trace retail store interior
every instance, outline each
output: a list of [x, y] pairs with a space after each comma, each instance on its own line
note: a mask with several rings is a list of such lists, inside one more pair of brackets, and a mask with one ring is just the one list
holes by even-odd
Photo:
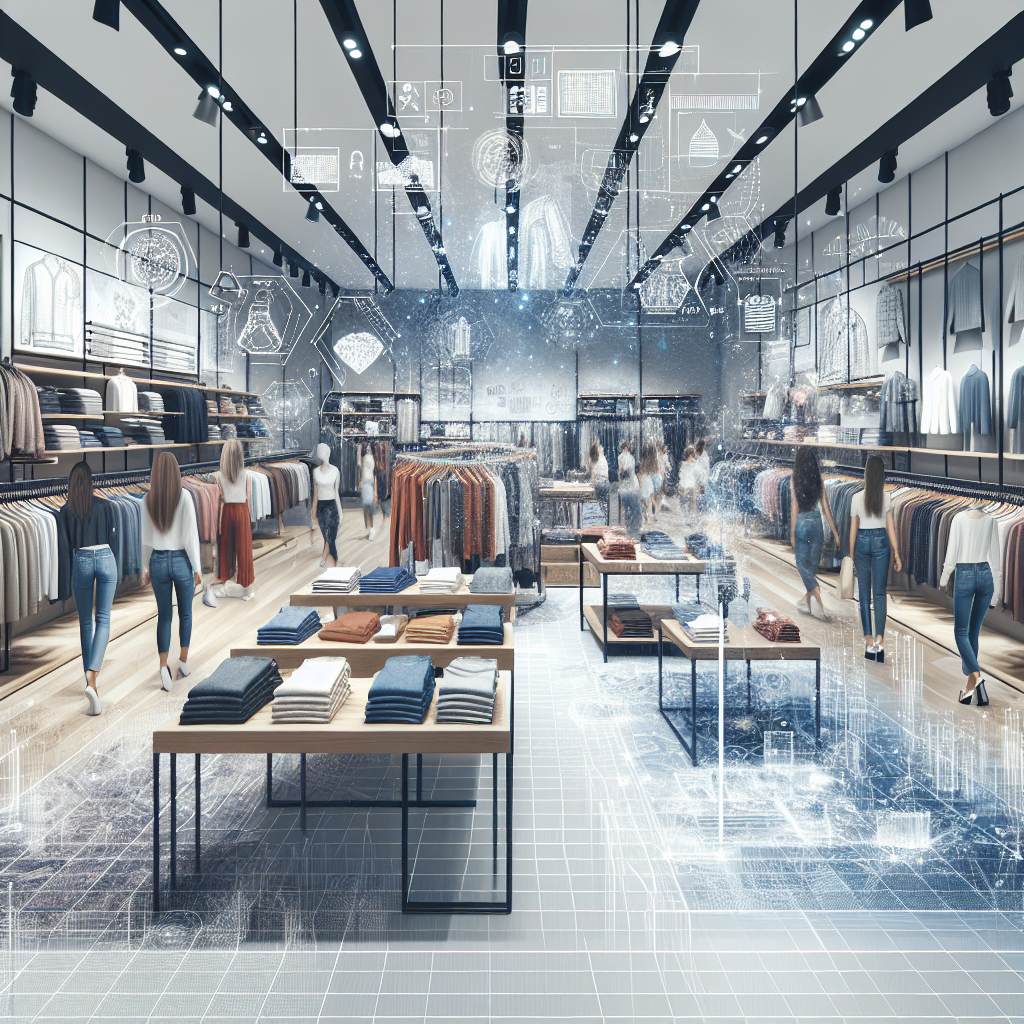
[[1024, 10], [1012, 0], [206, 0], [0, 0], [0, 63], [7, 68], [0, 120], [0, 1021], [279, 1024], [993, 1021], [1024, 1022], [1024, 90]]

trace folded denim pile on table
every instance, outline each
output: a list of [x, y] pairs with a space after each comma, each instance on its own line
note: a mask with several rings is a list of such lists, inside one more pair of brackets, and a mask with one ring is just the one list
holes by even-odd
[[453, 594], [462, 586], [463, 576], [458, 568], [431, 568], [425, 576], [420, 579], [420, 592], [424, 594]]
[[471, 593], [482, 594], [509, 594], [513, 592], [513, 573], [511, 567], [480, 567], [474, 574], [469, 589]]
[[254, 713], [273, 699], [275, 688], [283, 682], [276, 663], [273, 659], [260, 657], [233, 657], [227, 659], [206, 679], [192, 687], [180, 716], [180, 724], [239, 724], [248, 720]]
[[638, 608], [623, 608], [619, 607], [610, 613], [608, 623], [614, 634], [619, 638], [649, 638], [653, 636], [652, 621], [648, 613]]
[[492, 720], [497, 679], [497, 661], [493, 659], [467, 657], [453, 660], [445, 669], [443, 678], [439, 685], [436, 718], [438, 724], [456, 723], [467, 724], [490, 724]]
[[455, 632], [455, 623], [452, 614], [434, 614], [418, 616], [411, 621], [406, 629], [406, 642], [411, 643], [449, 644]]
[[301, 643], [318, 632], [322, 625], [318, 614], [315, 609], [302, 607], [285, 606], [265, 625], [258, 630], [257, 637], [258, 644], [273, 644], [296, 645]]
[[372, 637], [374, 643], [395, 643], [403, 634], [409, 619], [406, 614], [391, 614], [380, 616], [380, 629]]
[[327, 568], [312, 584], [312, 593], [317, 594], [346, 594], [355, 592], [359, 585], [361, 574], [357, 567], [339, 567]]
[[641, 547], [644, 552], [652, 557], [663, 560], [686, 560], [687, 554], [684, 548], [675, 543], [669, 535], [660, 530], [652, 530], [641, 533]]
[[350, 694], [350, 667], [345, 657], [319, 657], [305, 660], [293, 674], [275, 689], [272, 707], [272, 722], [299, 723], [329, 723]]
[[404, 656], [389, 658], [382, 669], [375, 677], [371, 685], [365, 709], [365, 722], [370, 723], [401, 723], [418, 724], [422, 723], [429, 709], [433, 697], [434, 683], [434, 668], [428, 656]]
[[636, 554], [634, 543], [626, 537], [614, 536], [607, 539], [599, 540], [597, 546], [602, 557], [611, 560], [635, 560]]
[[93, 432], [105, 447], [124, 447], [125, 443], [124, 436], [120, 427], [111, 425], [96, 425], [91, 428]]
[[757, 617], [752, 625], [757, 632], [771, 642], [782, 642], [799, 643], [801, 639], [799, 628], [794, 621], [769, 608], [757, 608]]
[[324, 626], [319, 633], [319, 638], [326, 641], [363, 644], [368, 642], [380, 629], [380, 613], [371, 611], [348, 611]]
[[362, 577], [359, 583], [359, 592], [389, 594], [400, 592], [415, 584], [416, 578], [403, 567], [380, 567]]
[[467, 606], [458, 630], [458, 645], [476, 644], [499, 645], [504, 641], [501, 607], [496, 605], [480, 605], [472, 604]]

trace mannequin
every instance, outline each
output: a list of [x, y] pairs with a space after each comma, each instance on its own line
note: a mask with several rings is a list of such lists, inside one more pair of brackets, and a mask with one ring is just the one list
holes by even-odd
[[373, 524], [374, 508], [377, 502], [377, 485], [375, 467], [375, 461], [371, 445], [368, 443], [359, 447], [360, 485], [362, 507], [364, 519], [364, 525], [367, 531], [367, 540], [373, 540], [375, 535]]
[[[223, 503], [221, 510], [218, 538], [218, 579], [221, 585], [215, 592], [217, 597], [239, 597], [247, 602], [253, 598], [254, 575], [251, 526], [248, 499], [248, 480], [244, 465], [244, 455], [240, 441], [231, 438], [223, 447], [219, 470], [215, 476], [220, 487]], [[229, 581], [234, 576], [234, 582]]]
[[340, 497], [340, 470], [330, 463], [331, 450], [329, 445], [322, 443], [316, 447], [315, 455], [318, 465], [313, 472], [313, 500], [311, 505], [310, 528], [312, 532], [314, 515], [319, 524], [324, 544], [321, 567], [326, 565], [327, 557], [331, 558], [333, 567], [338, 565], [336, 539], [342, 515], [342, 507]]

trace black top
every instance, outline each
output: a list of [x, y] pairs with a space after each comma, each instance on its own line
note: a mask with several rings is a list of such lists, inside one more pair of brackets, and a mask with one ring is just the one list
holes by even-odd
[[56, 514], [58, 537], [58, 563], [59, 567], [58, 590], [60, 599], [70, 598], [72, 591], [72, 573], [74, 553], [80, 548], [103, 544], [107, 544], [114, 550], [117, 534], [117, 519], [108, 503], [104, 500], [94, 496], [91, 510], [88, 516], [81, 518], [72, 513], [66, 504], [60, 508]]

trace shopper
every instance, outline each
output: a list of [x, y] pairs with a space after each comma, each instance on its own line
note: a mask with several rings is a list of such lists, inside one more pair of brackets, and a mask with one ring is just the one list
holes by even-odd
[[696, 513], [697, 505], [698, 472], [699, 468], [694, 445], [688, 445], [684, 450], [682, 459], [679, 466], [679, 470], [677, 487], [679, 494], [681, 512], [685, 515], [692, 516]]
[[336, 567], [338, 563], [338, 555], [336, 543], [337, 534], [342, 517], [342, 507], [340, 497], [340, 470], [330, 462], [331, 449], [329, 445], [322, 443], [316, 447], [317, 466], [313, 471], [313, 491], [310, 516], [310, 528], [312, 532], [314, 515], [319, 525], [324, 545], [320, 566], [325, 567], [328, 554]]
[[959, 692], [959, 703], [970, 704], [976, 693], [978, 706], [986, 706], [989, 701], [978, 658], [981, 627], [988, 607], [994, 607], [1002, 590], [1002, 562], [1000, 556], [997, 520], [979, 506], [956, 513], [952, 520], [940, 581], [941, 588], [947, 586], [950, 575], [955, 573], [953, 592], [954, 614], [954, 636], [962, 661], [962, 670], [967, 679], [967, 686]]
[[202, 583], [200, 547], [195, 506], [191, 494], [182, 488], [178, 463], [170, 452], [160, 452], [154, 461], [149, 492], [142, 504], [141, 540], [142, 548], [143, 582], [150, 577], [158, 606], [157, 639], [161, 683], [164, 690], [171, 691], [172, 679], [168, 664], [172, 616], [172, 589], [177, 601], [180, 645], [178, 679], [190, 675], [188, 656], [192, 627], [192, 605], [196, 587]]
[[639, 477], [640, 485], [640, 496], [644, 521], [649, 517], [656, 522], [656, 514], [657, 510], [656, 499], [661, 486], [660, 461], [655, 447], [651, 442], [642, 446]]
[[705, 438], [698, 438], [694, 446], [697, 462], [697, 487], [699, 496], [703, 496], [709, 483], [711, 463], [710, 456]]
[[224, 585], [232, 576], [243, 589], [242, 600], [249, 601], [253, 596], [251, 588], [255, 580], [252, 549], [252, 533], [248, 499], [247, 475], [244, 466], [244, 453], [240, 441], [231, 438], [223, 447], [219, 471], [215, 474], [224, 502], [221, 512], [218, 540], [218, 580], [221, 586], [217, 593], [218, 598], [227, 596]]
[[[865, 659], [885, 663], [884, 632], [887, 608], [886, 588], [891, 557], [897, 573], [903, 569], [898, 549], [891, 499], [884, 487], [885, 478], [883, 460], [877, 455], [871, 455], [867, 461], [864, 475], [865, 487], [852, 498], [849, 549], [854, 559], [858, 579], [860, 610], [865, 642]], [[874, 634], [871, 629], [872, 598], [874, 606]]]
[[666, 499], [666, 493], [670, 483], [672, 470], [672, 461], [668, 446], [664, 443], [660, 457], [662, 480], [662, 486], [660, 495], [659, 506], [661, 510], [668, 510], [669, 506]]
[[797, 609], [806, 614], [813, 614], [812, 601], [817, 601], [823, 621], [831, 621], [824, 609], [819, 585], [815, 574], [820, 561], [824, 538], [821, 516], [825, 515], [839, 549], [839, 536], [833, 520], [816, 455], [812, 449], [800, 446], [797, 451], [790, 483], [791, 491], [790, 540], [795, 552], [797, 568], [805, 589], [805, 596], [797, 602]]
[[375, 530], [373, 526], [374, 511], [377, 499], [376, 464], [370, 443], [359, 448], [360, 482], [361, 500], [365, 527], [367, 531], [367, 540], [373, 540], [375, 536]]
[[[101, 715], [102, 707], [98, 693], [98, 679], [110, 633], [110, 614], [118, 578], [118, 570], [113, 550], [118, 538], [116, 518], [107, 502], [94, 496], [92, 471], [86, 461], [73, 465], [68, 477], [68, 499], [56, 514], [60, 553], [62, 557], [61, 574], [69, 574], [79, 616], [81, 647], [90, 715]], [[64, 561], [65, 552], [69, 562]]]
[[609, 469], [603, 447], [600, 442], [596, 441], [592, 444], [589, 455], [590, 463], [590, 480], [595, 490], [595, 494], [605, 511], [607, 523], [609, 516], [610, 487], [609, 478]]
[[630, 442], [623, 440], [620, 445], [620, 452], [618, 458], [618, 491], [620, 508], [624, 514], [626, 531], [635, 539], [639, 538], [641, 517], [640, 508], [639, 482], [637, 477], [635, 460], [632, 451]]

